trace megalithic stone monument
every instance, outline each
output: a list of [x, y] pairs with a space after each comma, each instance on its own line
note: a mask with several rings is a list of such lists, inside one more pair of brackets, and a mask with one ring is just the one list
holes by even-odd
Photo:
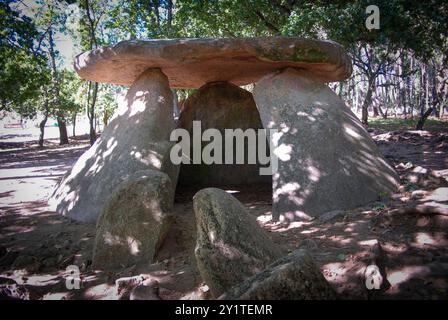
[[331, 210], [358, 206], [377, 199], [379, 194], [393, 190], [397, 184], [397, 175], [383, 158], [361, 123], [324, 83], [345, 80], [352, 72], [350, 59], [343, 48], [335, 42], [313, 40], [294, 37], [268, 37], [263, 38], [140, 40], [124, 41], [110, 47], [90, 51], [79, 55], [75, 61], [75, 69], [82, 78], [94, 81], [131, 86], [126, 98], [127, 105], [104, 130], [100, 139], [80, 158], [55, 191], [53, 198], [59, 212], [77, 220], [95, 221], [116, 186], [136, 171], [148, 169], [164, 171], [170, 178], [172, 187], [176, 186], [178, 167], [171, 165], [169, 157], [169, 134], [174, 127], [171, 88], [199, 88], [212, 82], [227, 82], [239, 86], [255, 83], [254, 97], [264, 128], [279, 130], [272, 137], [279, 160], [278, 171], [273, 173], [273, 219], [308, 219]]

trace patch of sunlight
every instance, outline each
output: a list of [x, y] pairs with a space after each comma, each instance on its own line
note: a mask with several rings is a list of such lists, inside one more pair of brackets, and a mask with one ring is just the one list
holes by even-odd
[[340, 244], [341, 245], [347, 245], [351, 243], [352, 243], [352, 239], [348, 238], [345, 238], [341, 236], [336, 236], [332, 235], [334, 236], [329, 237], [330, 240]]
[[431, 201], [443, 202], [448, 201], [448, 187], [442, 187], [435, 190], [428, 196], [421, 200], [424, 201]]
[[273, 128], [276, 127], [276, 123], [274, 121], [270, 121], [267, 126], [268, 130], [269, 128]]
[[272, 141], [274, 146], [278, 146], [279, 142], [279, 141], [284, 134], [283, 132], [274, 132], [271, 136]]
[[122, 243], [122, 239], [121, 241], [120, 237], [113, 235], [109, 232], [106, 232], [103, 238], [105, 244], [110, 245], [108, 246], [121, 245]]
[[115, 285], [104, 283], [106, 284], [103, 284], [97, 285], [87, 289], [84, 294], [85, 298], [90, 299], [102, 299], [113, 300], [118, 298], [116, 295]]
[[309, 221], [313, 219], [313, 217], [309, 215], [302, 211], [298, 211], [298, 210], [293, 212], [295, 218], [291, 221], [296, 220], [297, 220], [297, 217], [300, 220], [304, 220]]
[[5, 233], [6, 236], [14, 236], [15, 234], [22, 233], [26, 233], [34, 231], [36, 228], [33, 226], [29, 227], [17, 226], [10, 226], [3, 228], [2, 234], [3, 233]]
[[150, 151], [150, 153], [143, 157], [138, 151], [135, 155], [136, 159], [145, 164], [160, 169], [162, 165], [161, 157], [160, 154], [157, 153], [153, 151]]
[[27, 275], [25, 279], [26, 279], [26, 283], [23, 277], [18, 277], [14, 280], [19, 284], [24, 284], [34, 286], [44, 286], [55, 285], [61, 281], [60, 276], [61, 275], [55, 275], [48, 274], [44, 275]]
[[145, 207], [150, 209], [152, 215], [151, 216], [152, 218], [158, 222], [161, 222], [162, 220], [162, 209], [160, 208], [160, 204], [158, 200], [152, 199], [148, 202], [146, 200], [144, 204], [145, 206]]
[[321, 174], [320, 170], [316, 167], [312, 165], [309, 165], [307, 168], [308, 173], [308, 177], [311, 181], [316, 182], [321, 178]]
[[323, 271], [323, 274], [328, 282], [339, 283], [343, 282], [347, 272], [347, 270], [344, 264], [342, 263], [336, 262], [338, 263], [331, 263], [327, 264], [322, 267]]
[[398, 286], [403, 283], [415, 277], [424, 277], [430, 274], [430, 269], [425, 266], [408, 266], [391, 272], [390, 271], [387, 278], [392, 286], [388, 293], [398, 293], [399, 291]]
[[352, 126], [344, 125], [345, 132], [351, 137], [352, 137], [358, 140], [362, 139], [362, 136], [354, 130]]
[[320, 229], [315, 227], [311, 228], [308, 228], [308, 229], [301, 232], [301, 234], [309, 235], [310, 234], [315, 233], [320, 231]]
[[92, 282], [98, 280], [98, 276], [96, 274], [102, 273], [99, 271], [95, 271], [95, 274], [93, 275], [83, 276], [83, 283], [87, 283]]
[[448, 245], [448, 241], [445, 238], [445, 234], [441, 232], [436, 233], [433, 235], [424, 232], [420, 232], [415, 234], [415, 241], [412, 245], [419, 248], [423, 248], [428, 245], [442, 247]]
[[273, 194], [273, 197], [275, 201], [277, 199], [282, 195], [294, 194], [294, 193], [299, 191], [301, 186], [300, 185], [299, 183], [295, 182], [292, 182], [284, 184], [279, 188], [276, 188], [276, 189]]
[[[70, 212], [73, 208], [77, 202], [79, 198], [79, 194], [78, 194], [77, 190], [72, 190], [74, 191], [68, 192], [64, 191], [65, 195], [66, 193], [67, 195], [64, 200], [68, 205], [67, 204], [67, 208], [65, 212]], [[63, 188], [69, 190], [70, 188], [70, 187], [67, 183], [66, 186]]]
[[261, 215], [256, 218], [257, 222], [262, 225], [269, 223], [272, 221], [272, 215], [271, 213], [269, 214], [265, 214]]
[[131, 117], [135, 115], [144, 111], [145, 111], [147, 103], [146, 104], [145, 97], [145, 92], [143, 91], [137, 91], [135, 95], [135, 98], [129, 109], [129, 117]]
[[292, 149], [292, 145], [282, 144], [281, 145], [275, 148], [273, 152], [281, 161], [289, 161], [291, 158]]
[[285, 227], [279, 228], [275, 231], [277, 232], [281, 232], [286, 231], [293, 229], [303, 228], [309, 225], [310, 223], [311, 222], [303, 221], [292, 221], [285, 225]]
[[[116, 118], [120, 117], [118, 116], [123, 116], [128, 110], [128, 104], [127, 102], [123, 100], [121, 103], [119, 101], [118, 105], [117, 110], [114, 116], [110, 119], [110, 123]], [[117, 127], [113, 128], [116, 129], [116, 128]]]
[[425, 233], [418, 233], [416, 237], [416, 242], [419, 244], [425, 245], [426, 244], [435, 244], [436, 242], [436, 240], [432, 238], [429, 234]]
[[107, 150], [102, 153], [101, 155], [97, 156], [95, 162], [88, 171], [96, 173], [98, 172], [102, 169], [104, 161], [105, 160], [112, 154], [114, 150], [118, 145], [118, 141], [114, 138], [110, 138], [107, 142]]
[[141, 244], [140, 242], [133, 238], [128, 236], [126, 240], [130, 251], [131, 255], [137, 256], [139, 253], [140, 252], [139, 247]]
[[68, 292], [56, 292], [54, 293], [49, 293], [45, 294], [42, 298], [42, 300], [65, 300], [69, 297], [70, 293]]
[[300, 111], [296, 113], [298, 115], [296, 116], [302, 117], [306, 117], [309, 121], [314, 122], [316, 121], [316, 118], [312, 116], [305, 112], [301, 111]]

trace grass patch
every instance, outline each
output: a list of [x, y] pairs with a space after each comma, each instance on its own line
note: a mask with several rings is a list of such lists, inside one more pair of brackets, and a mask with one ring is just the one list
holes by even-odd
[[[415, 130], [417, 124], [419, 119], [416, 116], [414, 119], [392, 118], [386, 118], [388, 119], [380, 118], [369, 118], [369, 127], [384, 129], [389, 130]], [[448, 130], [448, 119], [446, 118], [442, 119], [431, 117], [426, 120], [424, 125], [423, 130], [433, 131], [444, 130]]]

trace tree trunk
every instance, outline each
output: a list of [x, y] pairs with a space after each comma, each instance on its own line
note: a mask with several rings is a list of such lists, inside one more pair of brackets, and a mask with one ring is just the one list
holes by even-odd
[[60, 143], [61, 145], [69, 143], [66, 125], [65, 118], [62, 112], [59, 108], [61, 107], [60, 102], [60, 86], [57, 69], [56, 62], [56, 55], [54, 50], [54, 46], [53, 31], [51, 24], [48, 32], [49, 42], [49, 51], [52, 73], [52, 84], [53, 102], [56, 107], [55, 109], [59, 109], [57, 113], [57, 119], [60, 136]]
[[420, 118], [417, 124], [416, 129], [417, 130], [422, 130], [425, 122], [428, 117], [430, 116], [434, 109], [433, 107], [430, 107]]
[[58, 117], [57, 115], [57, 121], [59, 130], [60, 138], [60, 145], [69, 144], [68, 134], [67, 132], [66, 121], [63, 115], [59, 115]]
[[[94, 124], [95, 118], [95, 106], [97, 98], [98, 83], [94, 82], [93, 88], [93, 92], [91, 94], [92, 86], [92, 82], [89, 82], [87, 104], [87, 113], [89, 120], [89, 124], [90, 128], [89, 133], [90, 143], [92, 146], [96, 139], [95, 122]], [[93, 10], [90, 4], [89, 0], [86, 0], [84, 3], [88, 23], [88, 27], [90, 32], [90, 48], [91, 50], [98, 47], [96, 36], [96, 24], [94, 18]]]
[[104, 132], [104, 128], [107, 126], [109, 119], [109, 114], [107, 110], [105, 110], [103, 114], [103, 130]]
[[38, 145], [39, 143], [39, 147], [43, 147], [44, 142], [45, 126], [47, 122], [48, 118], [49, 110], [49, 106], [48, 95], [46, 91], [45, 90], [44, 105], [44, 117], [42, 121], [40, 122], [39, 126], [40, 130], [39, 139]]
[[96, 136], [95, 125], [94, 123], [95, 119], [93, 116], [93, 118], [89, 118], [90, 127], [89, 136], [90, 141], [90, 145], [93, 145], [96, 140]]
[[374, 79], [370, 78], [369, 78], [368, 82], [368, 86], [366, 96], [363, 103], [362, 108], [362, 117], [361, 122], [366, 125], [368, 125], [368, 108], [370, 105], [372, 100], [372, 96], [374, 84]]
[[73, 124], [72, 131], [72, 136], [75, 137], [76, 135], [76, 123], [77, 113], [75, 112], [73, 116], [73, 121], [72, 119]]
[[377, 109], [379, 112], [379, 113], [383, 119], [387, 119], [387, 114], [388, 112], [386, 108], [386, 112], [383, 112], [382, 108], [379, 106], [378, 105]]
[[98, 87], [98, 83], [96, 82], [93, 83], [93, 90], [92, 87], [92, 82], [90, 82], [89, 85], [89, 94], [92, 88], [92, 92], [88, 99], [88, 114], [90, 130], [89, 135], [90, 140], [90, 144], [93, 145], [96, 140], [97, 136], [96, 137], [95, 122], [95, 108], [97, 97]]
[[40, 122], [39, 126], [40, 130], [39, 139], [39, 147], [43, 147], [44, 141], [45, 126], [48, 118], [48, 114], [46, 113], [45, 112], [43, 120]]
[[167, 8], [168, 13], [167, 14], [167, 21], [169, 33], [171, 33], [172, 27], [173, 9], [173, 2], [172, 0], [168, 0], [167, 3], [168, 3]]

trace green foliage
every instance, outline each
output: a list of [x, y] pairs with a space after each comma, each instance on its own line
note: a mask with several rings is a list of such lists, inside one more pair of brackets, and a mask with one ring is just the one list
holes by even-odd
[[118, 86], [103, 84], [99, 93], [98, 101], [97, 116], [101, 116], [104, 123], [108, 123], [109, 120], [117, 108], [118, 107], [117, 98], [117, 94], [119, 90]]
[[375, 202], [372, 208], [373, 210], [377, 211], [381, 211], [387, 208], [387, 205], [385, 203], [381, 202]]
[[202, 37], [207, 36], [264, 36], [273, 35], [300, 36], [334, 40], [348, 47], [362, 43], [378, 46], [389, 45], [395, 48], [408, 48], [420, 55], [426, 57], [432, 54], [434, 48], [447, 48], [446, 40], [448, 33], [448, 6], [446, 1], [434, 0], [429, 1], [379, 0], [374, 3], [380, 8], [380, 30], [369, 30], [365, 27], [366, 7], [372, 3], [368, 0], [352, 1], [313, 1], [225, 0], [217, 1], [195, 0], [182, 0], [177, 2], [176, 24], [179, 32], [182, 36]]
[[[71, 35], [80, 52], [134, 38], [149, 39], [183, 37], [244, 37], [282, 35], [334, 40], [343, 44], [354, 57], [355, 75], [359, 76], [360, 85], [367, 93], [364, 82], [374, 82], [394, 70], [400, 54], [413, 57], [400, 60], [402, 72], [418, 72], [414, 57], [426, 61], [433, 58], [441, 66], [447, 53], [448, 21], [448, 3], [440, 0], [417, 1], [413, 0], [379, 0], [374, 3], [380, 10], [380, 30], [369, 30], [365, 27], [366, 7], [372, 3], [366, 0], [352, 1], [341, 0], [331, 1], [322, 0], [308, 1], [274, 0], [119, 0], [36, 0], [31, 19], [12, 9], [19, 3], [14, 0], [8, 0], [0, 2], [0, 100], [2, 109], [16, 110], [23, 115], [33, 115], [38, 110], [43, 110], [48, 101], [50, 113], [71, 114], [84, 107], [107, 119], [116, 107], [115, 99], [118, 87], [101, 85], [96, 93], [96, 87], [91, 85], [87, 91], [87, 83], [61, 69], [61, 58], [54, 44], [54, 37], [62, 33]], [[296, 58], [318, 61], [326, 59], [317, 52], [295, 52]], [[340, 86], [340, 95], [347, 95], [348, 82]], [[180, 101], [192, 92], [177, 90]], [[395, 100], [387, 99], [383, 104], [394, 108]], [[439, 104], [443, 104], [446, 98], [441, 91]], [[382, 86], [393, 85], [382, 79]], [[269, 52], [271, 59], [276, 57], [276, 52]], [[416, 89], [414, 95], [425, 96]], [[368, 103], [367, 94], [362, 94]], [[92, 100], [97, 95], [97, 104]]]
[[32, 117], [35, 113], [31, 101], [40, 95], [40, 86], [49, 81], [45, 68], [46, 58], [39, 49], [39, 34], [34, 24], [31, 19], [10, 8], [14, 1], [2, 1], [0, 4], [0, 92], [1, 110], [14, 110], [25, 117]]
[[147, 38], [153, 39], [175, 37], [177, 33], [173, 26], [173, 0], [167, 0], [151, 1], [149, 0], [119, 0], [115, 6], [109, 12], [109, 18], [105, 23], [106, 27], [113, 31], [109, 36], [122, 40], [124, 39]]
[[413, 183], [406, 183], [405, 186], [405, 190], [409, 192], [412, 192], [420, 189], [418, 185]]
[[82, 82], [76, 74], [72, 71], [66, 70], [62, 70], [60, 73], [60, 95], [59, 104], [56, 110], [52, 110], [52, 114], [56, 115], [56, 114], [62, 110], [66, 115], [70, 114], [77, 113], [82, 109], [82, 105], [80, 100], [77, 94], [80, 89]]

